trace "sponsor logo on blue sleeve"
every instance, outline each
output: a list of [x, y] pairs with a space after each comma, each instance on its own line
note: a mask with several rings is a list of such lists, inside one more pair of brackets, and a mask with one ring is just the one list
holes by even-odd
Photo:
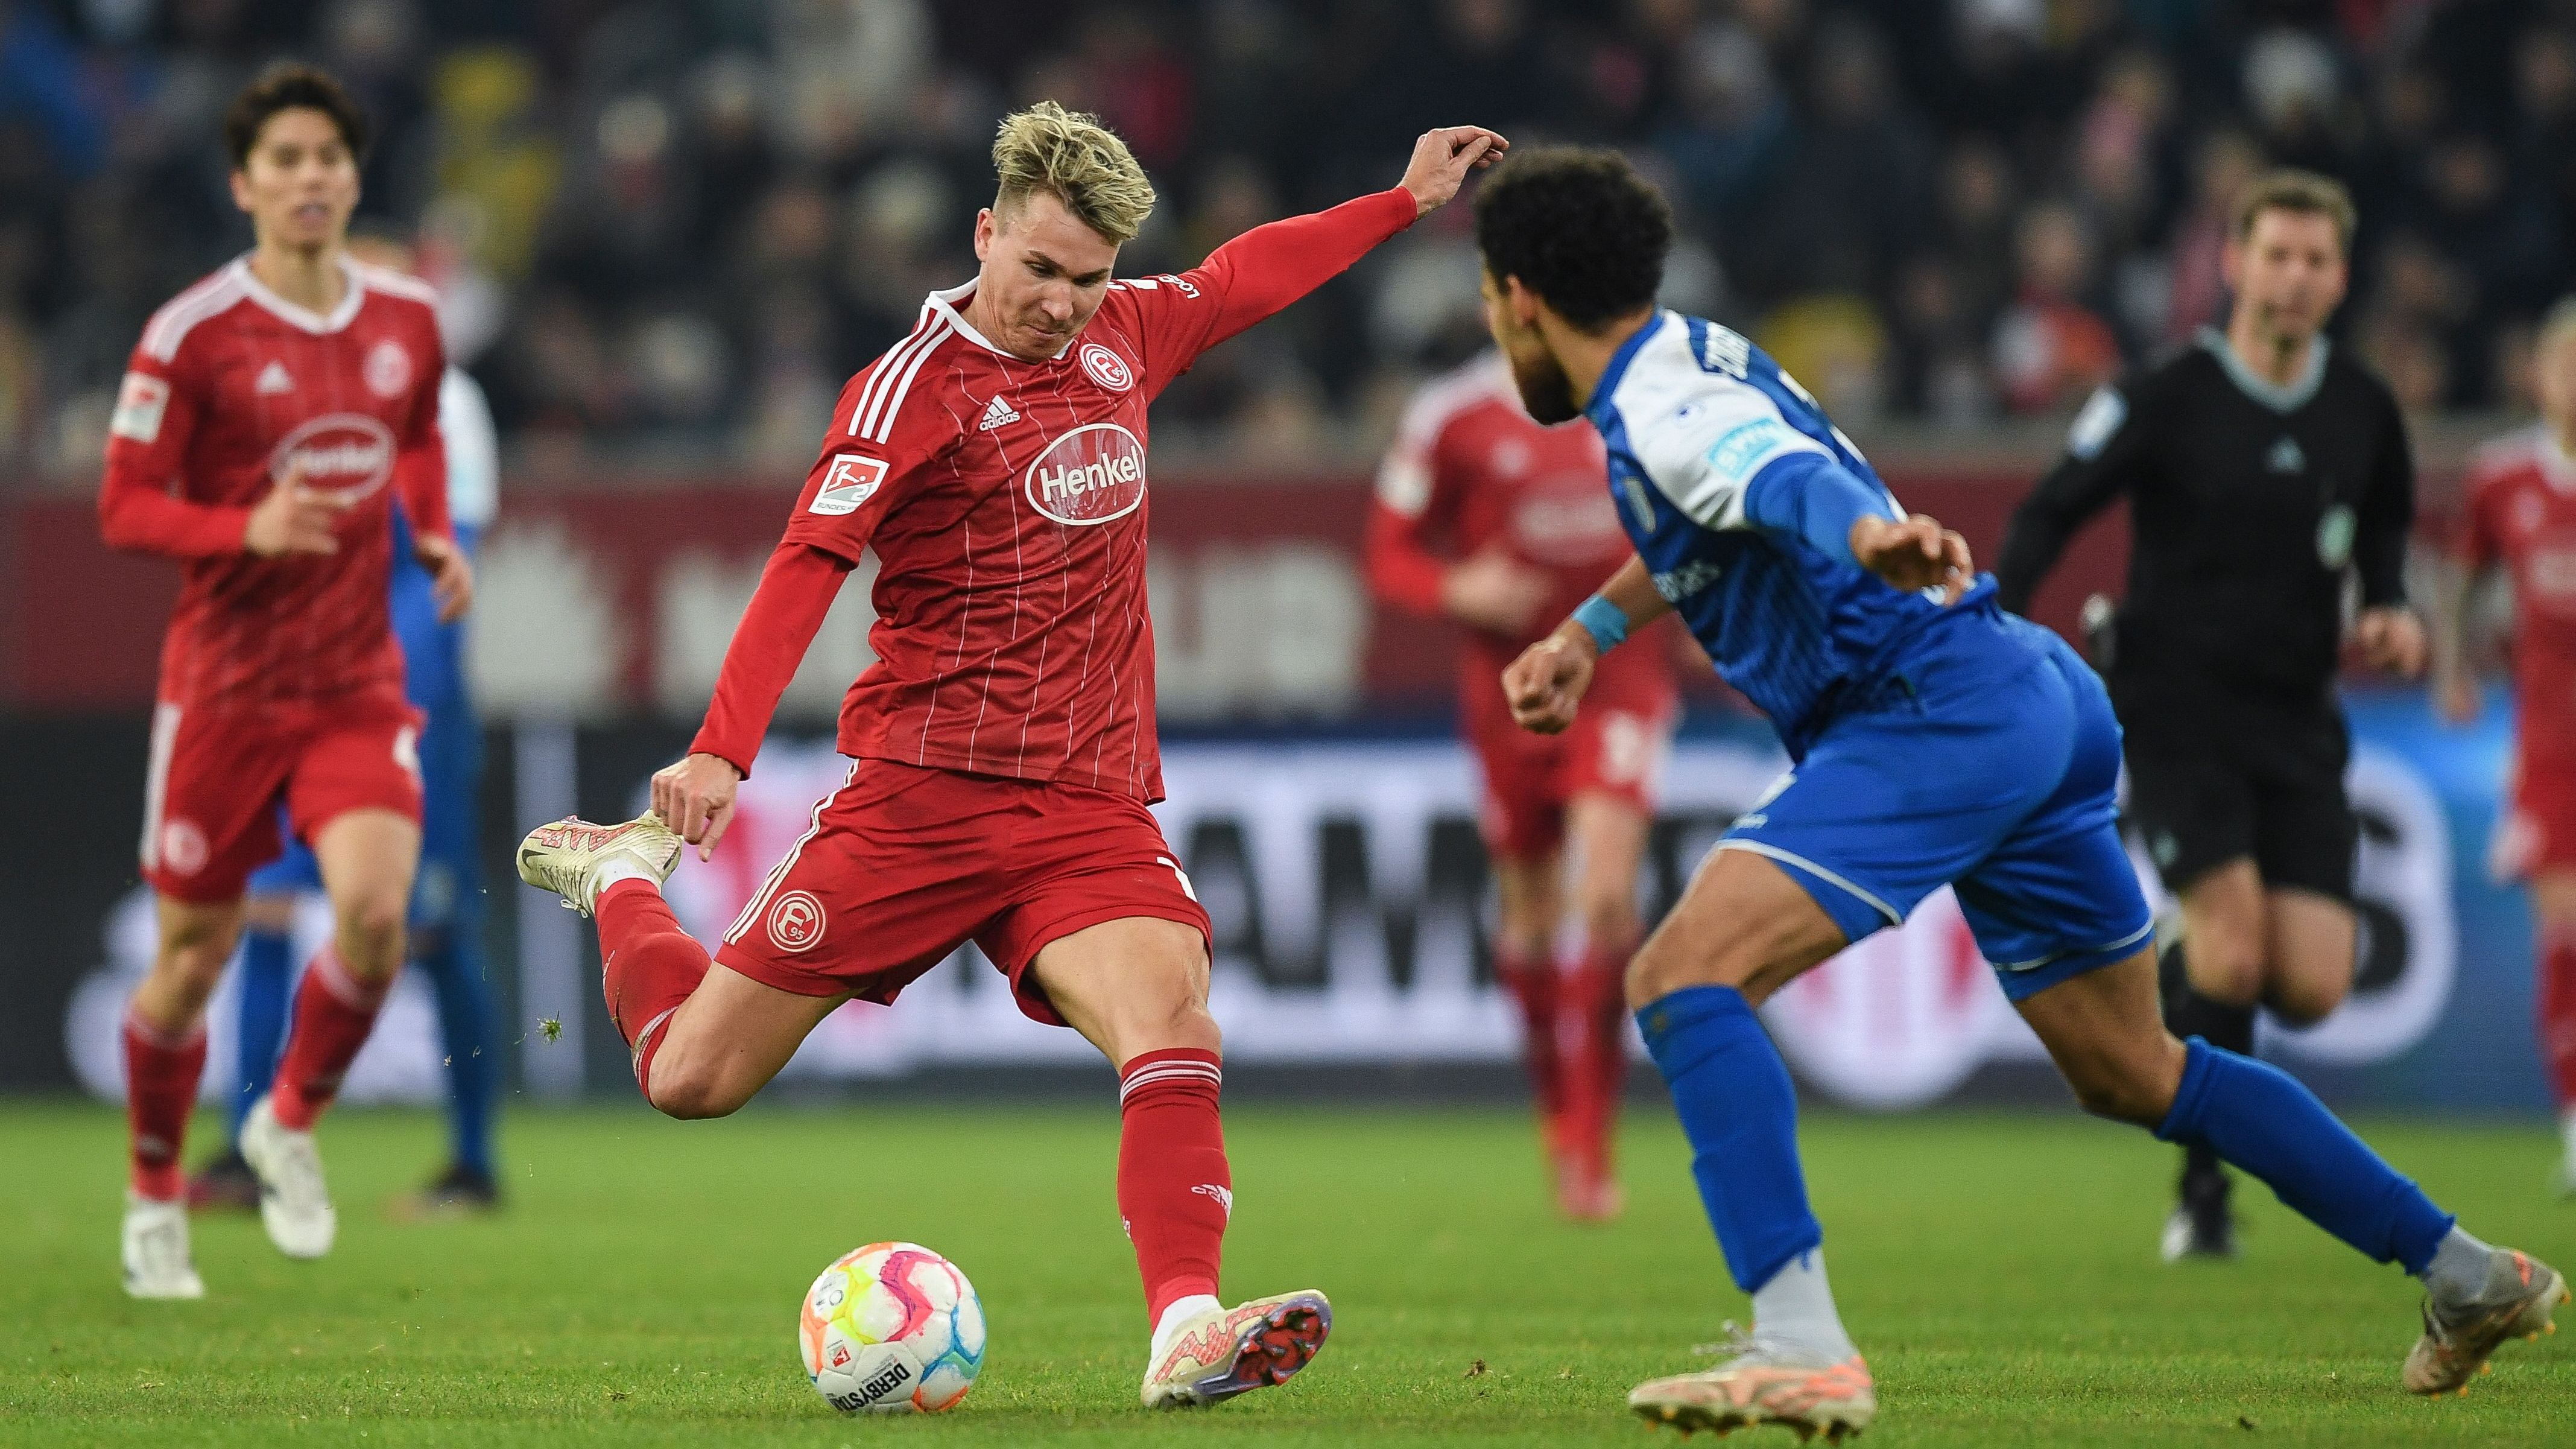
[[1723, 434], [1709, 447], [1705, 455], [1707, 462], [1723, 481], [1739, 486], [1747, 482], [1755, 468], [1782, 444], [1791, 441], [1791, 432], [1780, 419], [1764, 417], [1740, 423]]

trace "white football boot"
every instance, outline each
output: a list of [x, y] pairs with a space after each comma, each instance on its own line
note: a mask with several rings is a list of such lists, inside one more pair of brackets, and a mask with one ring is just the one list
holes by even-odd
[[330, 1201], [312, 1132], [287, 1129], [274, 1115], [272, 1097], [264, 1095], [247, 1113], [240, 1134], [240, 1150], [261, 1182], [261, 1219], [274, 1245], [289, 1258], [316, 1259], [328, 1253], [336, 1234], [336, 1213]]
[[129, 1192], [122, 1230], [122, 1257], [125, 1293], [134, 1298], [149, 1300], [201, 1299], [206, 1290], [192, 1263], [185, 1199], [164, 1201], [140, 1197]]
[[621, 861], [659, 886], [674, 870], [685, 844], [658, 814], [650, 810], [633, 820], [606, 826], [571, 817], [537, 828], [525, 837], [516, 856], [518, 873], [527, 884], [559, 894], [565, 907], [590, 917], [595, 911], [597, 896], [603, 885], [603, 867]]
[[1178, 1408], [1210, 1405], [1252, 1390], [1282, 1384], [1309, 1363], [1331, 1333], [1332, 1309], [1324, 1294], [1312, 1289], [1248, 1301], [1232, 1309], [1213, 1305], [1160, 1335], [1141, 1387], [1141, 1401], [1148, 1408]]

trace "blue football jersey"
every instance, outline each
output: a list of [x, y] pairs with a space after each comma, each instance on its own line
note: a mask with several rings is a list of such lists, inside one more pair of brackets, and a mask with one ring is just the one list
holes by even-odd
[[[1747, 498], [1757, 481], [1777, 473], [1787, 485], [1838, 466], [1882, 497], [1890, 519], [1906, 516], [1873, 469], [1804, 389], [1742, 335], [1703, 319], [1663, 310], [1615, 354], [1585, 411], [1607, 443], [1609, 484], [1624, 526], [1660, 594], [1674, 606], [1724, 678], [1771, 719], [1793, 757], [1799, 757], [1850, 691], [1894, 674], [1910, 639], [1948, 612], [1934, 594], [1907, 593], [1793, 535], [1761, 529], [1747, 515]], [[1966, 603], [1993, 588], [1987, 579]]]

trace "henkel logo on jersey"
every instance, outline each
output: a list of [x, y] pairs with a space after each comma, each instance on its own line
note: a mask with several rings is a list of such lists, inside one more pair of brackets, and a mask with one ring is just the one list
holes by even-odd
[[390, 478], [396, 451], [394, 435], [384, 421], [366, 414], [338, 413], [312, 419], [290, 432], [277, 446], [271, 457], [271, 474], [283, 475], [291, 466], [300, 466], [304, 485], [344, 503], [354, 503], [374, 493]]
[[1057, 438], [1027, 470], [1025, 489], [1030, 502], [1046, 517], [1063, 524], [1082, 526], [1104, 524], [1134, 512], [1144, 500], [1146, 485], [1145, 447], [1117, 423], [1096, 423], [1079, 427]]

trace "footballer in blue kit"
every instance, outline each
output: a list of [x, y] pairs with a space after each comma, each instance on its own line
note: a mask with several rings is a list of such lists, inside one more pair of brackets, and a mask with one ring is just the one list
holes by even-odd
[[1637, 554], [1588, 603], [1507, 669], [1501, 684], [1522, 726], [1553, 733], [1571, 722], [1598, 656], [1656, 615], [1679, 612], [1724, 678], [1774, 722], [1794, 766], [1735, 822], [1628, 968], [1627, 995], [1694, 1151], [1693, 1173], [1732, 1278], [1753, 1300], [1753, 1324], [1715, 1368], [1649, 1381], [1629, 1395], [1634, 1411], [1687, 1430], [1774, 1422], [1839, 1439], [1877, 1414], [1876, 1386], [1837, 1314], [1797, 1156], [1793, 1086], [1754, 1010], [1776, 989], [1950, 885], [2000, 984], [2089, 1111], [2212, 1149], [2351, 1247], [2422, 1279], [2424, 1331], [2400, 1375], [2419, 1394], [2462, 1389], [2504, 1340], [2540, 1331], [2568, 1289], [2546, 1263], [2475, 1239], [2331, 1115], [2303, 1085], [2269, 1065], [2166, 1032], [2159, 1012], [2149, 910], [2116, 831], [2121, 729], [2097, 678], [2055, 634], [2002, 611], [1960, 536], [1904, 509], [1809, 394], [1738, 333], [1655, 306], [1672, 225], [1664, 200], [1615, 153], [1564, 149], [1512, 155], [1484, 182], [1475, 205], [1487, 320], [1534, 419], [1588, 419], [1607, 444], [1610, 490]]

